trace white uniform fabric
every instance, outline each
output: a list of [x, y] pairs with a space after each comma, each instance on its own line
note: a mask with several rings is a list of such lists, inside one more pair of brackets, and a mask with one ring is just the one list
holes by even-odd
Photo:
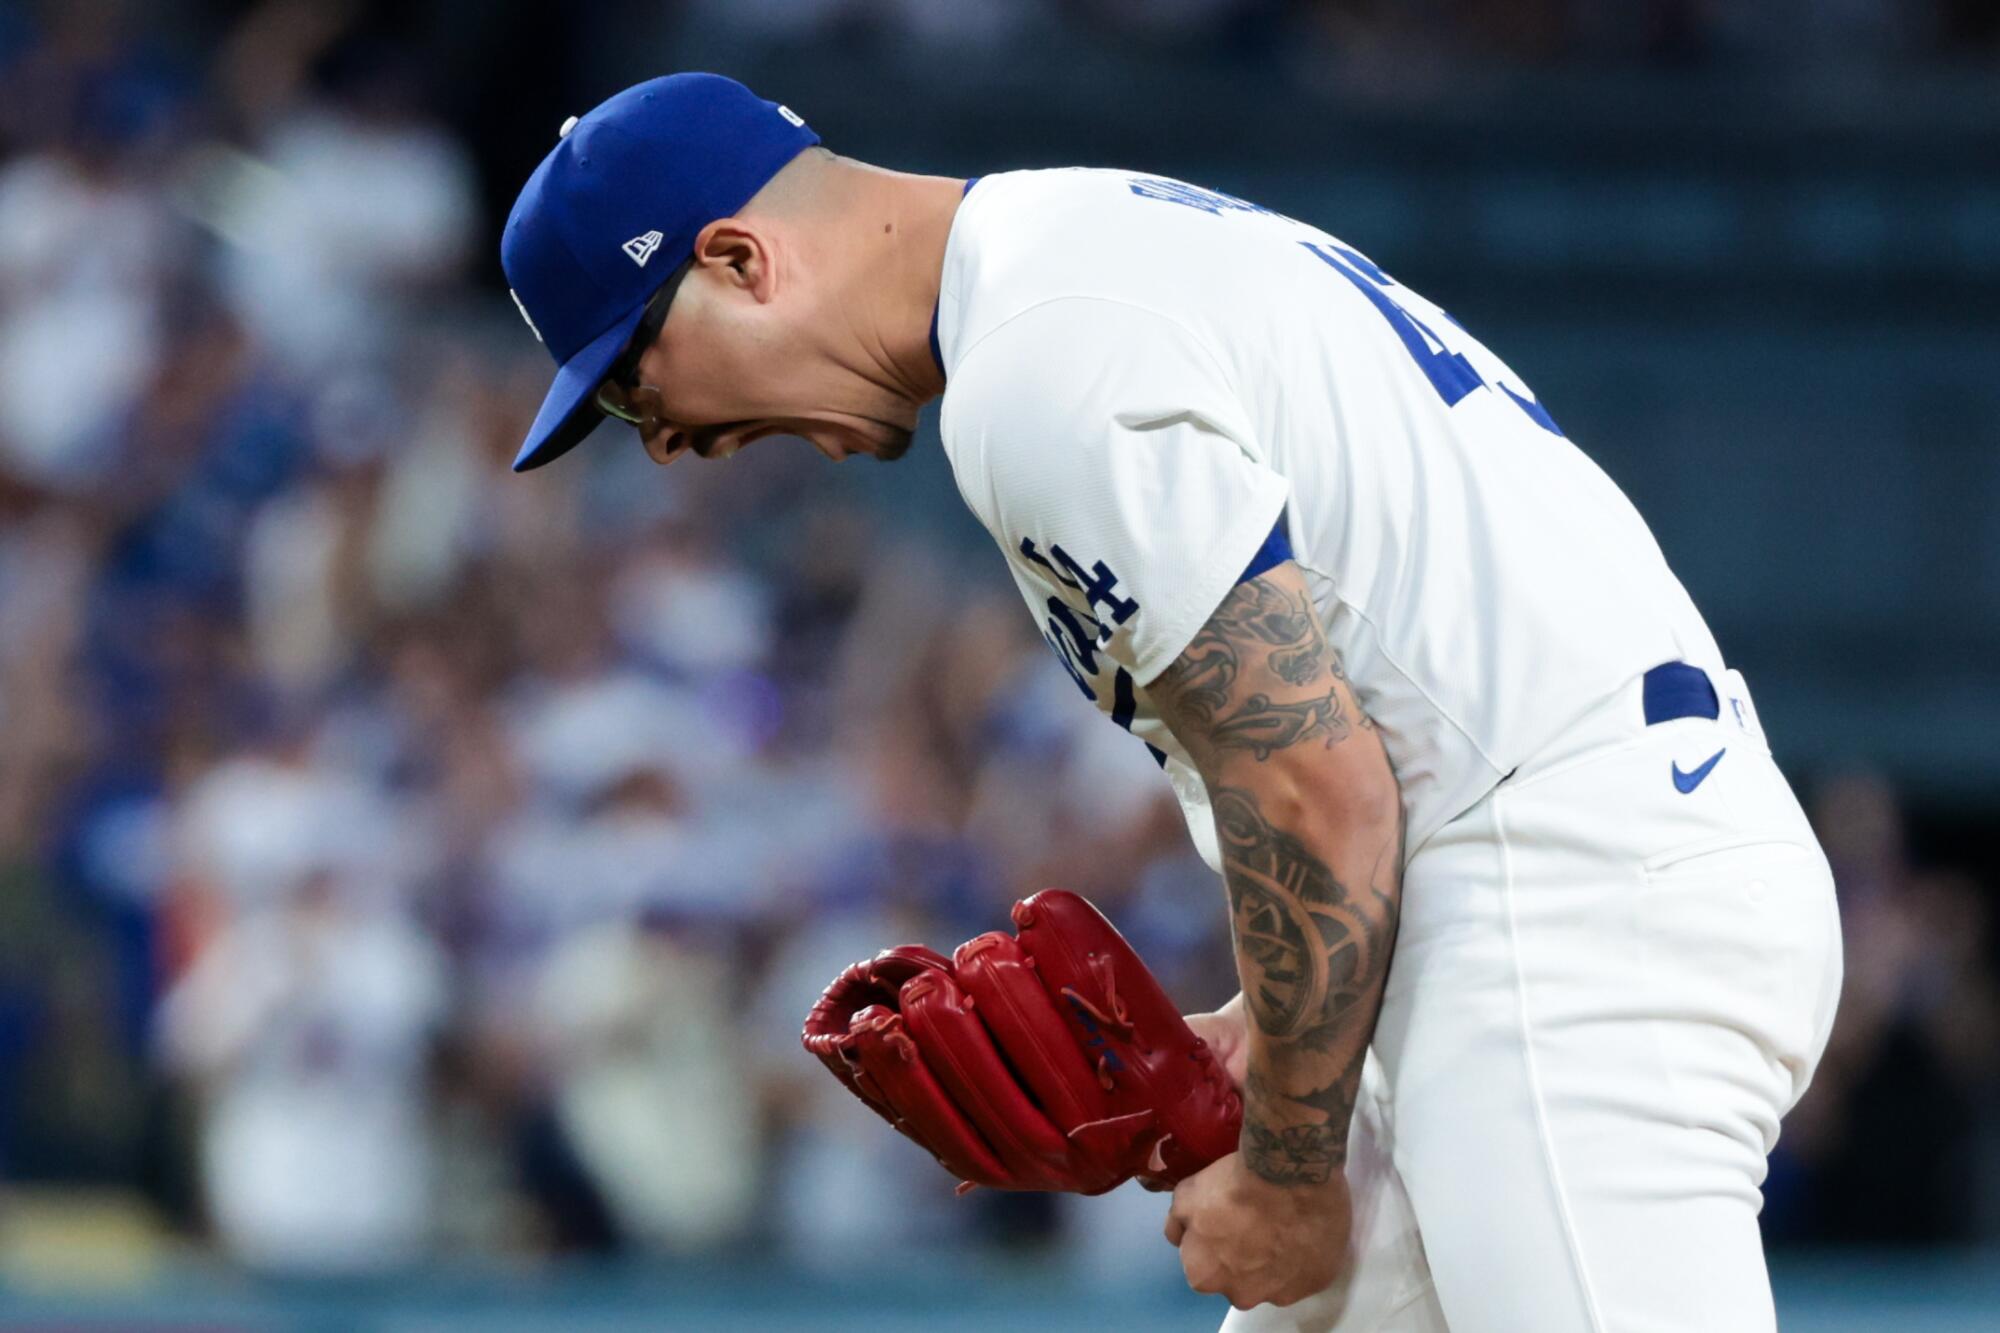
[[[1766, 1153], [1824, 1046], [1839, 980], [1838, 930], [1826, 861], [1763, 741], [1747, 696], [1638, 515], [1606, 476], [1561, 436], [1521, 380], [1442, 312], [1324, 233], [1208, 190], [1127, 172], [1073, 170], [984, 177], [962, 203], [946, 253], [936, 335], [947, 379], [941, 430], [963, 496], [997, 540], [1043, 633], [1091, 701], [1160, 752], [1199, 848], [1219, 870], [1211, 812], [1194, 768], [1147, 703], [1144, 687], [1178, 656], [1280, 522], [1328, 633], [1395, 766], [1409, 824], [1402, 922], [1349, 1155], [1358, 1258], [1347, 1281], [1299, 1307], [1232, 1314], [1229, 1330], [1737, 1330], [1773, 1325], [1756, 1219]], [[1724, 697], [1721, 717], [1644, 724], [1641, 675], [1676, 659], [1702, 667]]]
[[[1766, 1157], [1827, 1042], [1842, 974], [1831, 875], [1802, 811], [1764, 745], [1739, 677], [1724, 688], [1746, 711], [1645, 726], [1636, 681], [1442, 830], [1407, 864], [1399, 938], [1350, 1142], [1349, 1181], [1357, 1203], [1351, 1275], [1331, 1290], [1292, 1307], [1231, 1313], [1225, 1333], [1571, 1333], [1756, 1333], [1776, 1327], [1757, 1223]], [[1692, 771], [1718, 750], [1723, 755], [1693, 793], [1675, 791], [1671, 768]]]
[[1059, 169], [982, 177], [963, 200], [946, 250], [936, 332], [947, 377], [941, 433], [963, 497], [999, 543], [1037, 620], [1099, 707], [1114, 715], [1129, 689], [1132, 731], [1162, 752], [1198, 847], [1219, 868], [1207, 799], [1192, 768], [1144, 698], [1143, 686], [1170, 664], [1235, 582], [1280, 515], [1360, 702], [1380, 728], [1403, 792], [1413, 849], [1571, 723], [1645, 669], [1676, 658], [1719, 671], [1721, 654], [1634, 508], [1587, 456], [1541, 424], [1526, 385], [1443, 313], [1322, 231], [1183, 183], [1111, 171]]

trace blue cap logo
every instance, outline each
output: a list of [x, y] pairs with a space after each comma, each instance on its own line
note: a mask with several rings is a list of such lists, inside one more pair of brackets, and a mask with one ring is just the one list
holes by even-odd
[[696, 236], [709, 222], [734, 214], [798, 153], [820, 141], [799, 116], [723, 76], [685, 72], [634, 85], [562, 127], [558, 143], [524, 185], [502, 234], [502, 265], [524, 319], [557, 361], [558, 372], [513, 467], [519, 472], [547, 463], [577, 445], [600, 420], [592, 394], [630, 340], [654, 291], [691, 252]]

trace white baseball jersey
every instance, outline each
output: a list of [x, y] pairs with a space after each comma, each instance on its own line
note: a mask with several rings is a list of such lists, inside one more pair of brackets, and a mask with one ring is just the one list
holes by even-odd
[[1000, 545], [1039, 626], [1086, 696], [1161, 755], [1199, 849], [1220, 867], [1203, 783], [1148, 701], [1145, 686], [1176, 659], [1274, 534], [1307, 573], [1329, 641], [1341, 654], [1358, 700], [1379, 726], [1403, 793], [1411, 851], [1578, 719], [1657, 663], [1680, 659], [1720, 672], [1719, 650], [1637, 512], [1605, 474], [1563, 436], [1520, 378], [1444, 313], [1325, 232], [1226, 195], [1142, 173], [1077, 169], [1006, 173], [978, 179], [957, 211], [943, 266], [936, 341], [947, 377], [941, 435], [963, 497]]

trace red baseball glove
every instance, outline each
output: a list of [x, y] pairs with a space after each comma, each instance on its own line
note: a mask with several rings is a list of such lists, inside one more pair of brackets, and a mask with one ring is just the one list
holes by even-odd
[[1131, 947], [1096, 908], [1077, 894], [1052, 888], [1014, 905], [1015, 936], [993, 931], [960, 945], [950, 960], [922, 945], [899, 946], [852, 966], [836, 978], [805, 1020], [803, 1043], [855, 1094], [962, 1180], [962, 1187], [1102, 1193], [1136, 1176], [1149, 1188], [1168, 1188], [1237, 1147], [1242, 1103], [1230, 1080]]

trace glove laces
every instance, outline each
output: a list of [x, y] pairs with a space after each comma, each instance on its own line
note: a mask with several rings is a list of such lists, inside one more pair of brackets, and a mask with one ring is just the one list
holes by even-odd
[[1115, 974], [1109, 958], [1101, 955], [1093, 955], [1088, 960], [1087, 966], [1106, 998], [1109, 1012], [1084, 996], [1073, 987], [1065, 986], [1061, 993], [1100, 1025], [1111, 1030], [1113, 1034], [1122, 1040], [1128, 1040], [1132, 1037], [1134, 1029], [1125, 1006], [1116, 991]]
[[[1105, 998], [1107, 1009], [1091, 1001], [1073, 987], [1064, 987], [1061, 992], [1071, 1003], [1119, 1040], [1133, 1043], [1143, 1053], [1149, 1053], [1151, 1048], [1137, 1040], [1136, 1028], [1116, 987], [1116, 974], [1110, 958], [1104, 955], [1091, 955], [1087, 961], [1087, 966]], [[1097, 1079], [1104, 1091], [1109, 1092], [1115, 1088], [1110, 1072], [1110, 1056], [1101, 1053], [1096, 1060]]]

